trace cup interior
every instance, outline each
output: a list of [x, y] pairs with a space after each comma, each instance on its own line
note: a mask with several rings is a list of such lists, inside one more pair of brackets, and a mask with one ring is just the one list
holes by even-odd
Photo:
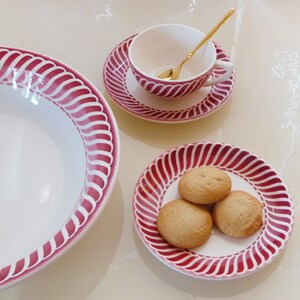
[[[147, 29], [136, 36], [131, 43], [129, 50], [129, 59], [134, 68], [135, 68], [145, 75], [157, 79], [157, 75], [169, 68], [172, 68], [178, 65], [196, 46], [203, 38], [205, 34], [189, 26], [178, 24], [163, 24]], [[176, 81], [193, 79], [206, 73], [212, 68], [216, 60], [216, 51], [213, 43], [210, 41], [200, 48], [196, 53], [183, 67], [179, 79]]]

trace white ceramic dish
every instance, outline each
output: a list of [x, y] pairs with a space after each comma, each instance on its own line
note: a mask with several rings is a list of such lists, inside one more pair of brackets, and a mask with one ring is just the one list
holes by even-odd
[[1, 141], [0, 154], [0, 188], [1, 192], [0, 205], [0, 288], [8, 286], [31, 274], [57, 257], [85, 232], [95, 217], [99, 215], [107, 201], [116, 178], [119, 161], [119, 138], [117, 126], [113, 115], [105, 100], [95, 87], [74, 70], [60, 62], [43, 55], [24, 50], [0, 47], [0, 137]]
[[[138, 83], [129, 67], [128, 56], [128, 49], [133, 37], [130, 37], [122, 42], [113, 49], [106, 60], [103, 71], [103, 76], [105, 85], [107, 92], [113, 101], [121, 108], [127, 112], [137, 117], [150, 121], [164, 123], [181, 123], [196, 120], [207, 116], [219, 109], [226, 103], [234, 86], [235, 78], [235, 72], [233, 71], [229, 79], [223, 82], [210, 87], [202, 88], [189, 95], [171, 100], [156, 96], [144, 90]], [[230, 61], [229, 57], [219, 45], [215, 44], [217, 52], [217, 59], [221, 61]], [[212, 78], [223, 72], [225, 70], [215, 69], [212, 74]]]
[[[214, 143], [200, 143], [188, 144], [165, 152], [147, 167], [138, 181], [134, 192], [133, 203], [133, 217], [135, 226], [140, 237], [146, 246], [157, 258], [168, 266], [184, 274], [198, 278], [205, 279], [223, 280], [237, 278], [251, 274], [261, 269], [272, 261], [284, 248], [289, 238], [292, 227], [294, 214], [290, 196], [285, 186], [280, 178], [268, 164], [253, 154], [246, 150], [226, 144]], [[177, 188], [180, 177], [186, 170], [203, 165], [212, 165], [224, 170], [231, 176], [233, 190], [241, 189], [251, 194], [261, 201], [263, 205], [264, 223], [260, 231], [248, 238], [242, 239], [231, 238], [220, 233], [215, 227], [209, 240], [201, 247], [189, 250], [178, 249], [168, 244], [159, 234], [156, 227], [156, 220], [160, 208], [167, 202], [180, 197]]]

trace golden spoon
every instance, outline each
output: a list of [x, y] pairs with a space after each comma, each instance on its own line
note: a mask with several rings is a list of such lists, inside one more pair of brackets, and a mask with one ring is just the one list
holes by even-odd
[[224, 23], [234, 12], [236, 10], [232, 7], [221, 20], [211, 30], [201, 41], [186, 57], [178, 66], [172, 69], [167, 70], [158, 75], [157, 77], [161, 79], [170, 80], [174, 80], [178, 79], [179, 76], [183, 65], [205, 44], [215, 33]]

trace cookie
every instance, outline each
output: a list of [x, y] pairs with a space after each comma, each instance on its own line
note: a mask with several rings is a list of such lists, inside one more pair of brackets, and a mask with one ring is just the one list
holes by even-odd
[[214, 222], [219, 229], [226, 234], [233, 237], [242, 238], [247, 237], [253, 234], [262, 226], [263, 222], [263, 207], [261, 203], [253, 196], [243, 191], [232, 191], [226, 198], [216, 203], [214, 207], [212, 215]]
[[198, 204], [209, 204], [214, 203], [226, 197], [229, 193], [232, 185], [231, 180], [227, 173], [224, 171], [215, 167], [209, 166], [204, 166], [200, 167], [194, 168], [186, 172], [182, 176], [179, 181], [178, 188], [180, 194], [182, 198], [188, 201]]
[[166, 204], [160, 209], [157, 220], [157, 228], [162, 237], [172, 245], [176, 247], [189, 249], [198, 247], [204, 244], [210, 236], [213, 224], [211, 215], [205, 208], [186, 201], [182, 199], [176, 199]]

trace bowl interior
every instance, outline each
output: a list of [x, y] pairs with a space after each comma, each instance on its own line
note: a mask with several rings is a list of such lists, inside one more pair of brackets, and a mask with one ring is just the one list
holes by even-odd
[[40, 247], [58, 232], [62, 226], [68, 220], [75, 209], [84, 183], [86, 167], [85, 149], [79, 132], [65, 112], [45, 98], [24, 88], [8, 85], [0, 85], [0, 138], [2, 142], [0, 149], [0, 188], [1, 192], [0, 203], [0, 266], [2, 267], [17, 261]]
[[[145, 30], [136, 36], [130, 46], [129, 51], [129, 58], [134, 67], [144, 74], [157, 78], [156, 76], [167, 69], [177, 66], [204, 37], [204, 33], [188, 26], [177, 24], [167, 24], [165, 25], [161, 25]], [[210, 70], [216, 59], [216, 51], [212, 42], [208, 42], [198, 51], [196, 53], [183, 67], [179, 80], [184, 80], [200, 76]]]

